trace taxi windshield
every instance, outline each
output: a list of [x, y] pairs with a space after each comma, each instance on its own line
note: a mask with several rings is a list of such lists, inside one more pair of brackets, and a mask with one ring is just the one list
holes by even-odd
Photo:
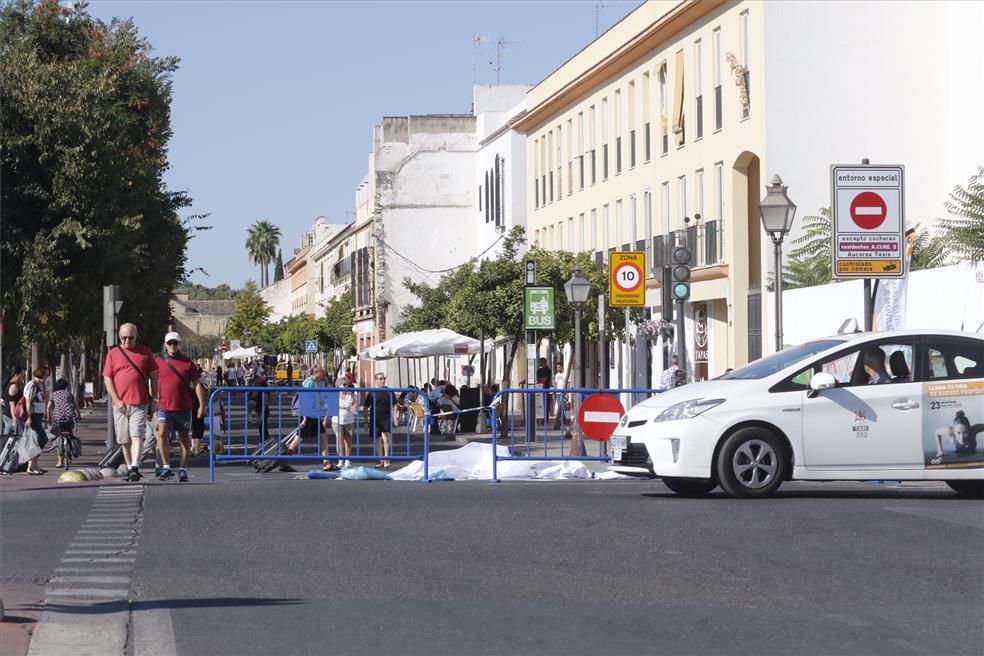
[[832, 347], [845, 343], [844, 339], [824, 339], [805, 343], [754, 361], [719, 377], [718, 380], [752, 380], [761, 379], [776, 373], [796, 364]]

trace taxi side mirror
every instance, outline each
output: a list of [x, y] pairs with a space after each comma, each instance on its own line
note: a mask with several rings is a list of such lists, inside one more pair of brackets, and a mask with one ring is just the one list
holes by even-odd
[[810, 391], [808, 394], [809, 399], [817, 396], [820, 391], [836, 387], [837, 381], [833, 375], [827, 372], [818, 372], [820, 373], [814, 374], [810, 382]]

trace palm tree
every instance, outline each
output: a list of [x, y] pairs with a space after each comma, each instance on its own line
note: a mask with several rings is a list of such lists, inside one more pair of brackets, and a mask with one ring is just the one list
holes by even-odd
[[958, 185], [951, 191], [950, 198], [944, 205], [951, 217], [939, 219], [938, 226], [942, 231], [945, 242], [959, 258], [974, 261], [984, 261], [984, 166], [979, 166], [976, 172], [969, 180], [965, 187]]
[[252, 261], [261, 267], [261, 288], [269, 285], [268, 266], [276, 254], [278, 249], [281, 232], [278, 227], [265, 220], [258, 220], [248, 230], [248, 237], [245, 244], [249, 255]]

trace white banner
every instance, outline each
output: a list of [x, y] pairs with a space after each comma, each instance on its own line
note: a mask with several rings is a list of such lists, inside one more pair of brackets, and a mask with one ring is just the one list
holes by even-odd
[[905, 276], [897, 279], [882, 279], [876, 282], [878, 286], [874, 302], [873, 331], [883, 331], [900, 330], [905, 328], [908, 275], [910, 271], [913, 244], [911, 237], [906, 239], [905, 254]]

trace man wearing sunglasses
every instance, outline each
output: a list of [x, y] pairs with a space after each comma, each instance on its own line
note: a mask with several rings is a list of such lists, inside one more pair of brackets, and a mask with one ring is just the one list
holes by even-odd
[[145, 346], [137, 344], [138, 329], [133, 323], [126, 323], [119, 327], [120, 346], [112, 348], [108, 351], [103, 371], [105, 385], [111, 401], [117, 442], [121, 445], [125, 463], [129, 466], [126, 481], [137, 483], [140, 479], [139, 466], [148, 416], [154, 411], [158, 396], [158, 372], [153, 353]]
[[169, 437], [172, 430], [177, 432], [180, 444], [180, 465], [178, 476], [180, 482], [188, 482], [187, 466], [190, 448], [190, 434], [192, 423], [193, 394], [197, 396], [198, 404], [198, 418], [203, 419], [207, 404], [204, 388], [201, 383], [198, 369], [192, 361], [181, 352], [181, 335], [176, 332], [168, 332], [165, 337], [164, 353], [156, 360], [160, 383], [160, 400], [158, 413], [157, 434], [158, 449], [162, 466], [158, 479], [166, 481], [174, 477], [169, 460]]

